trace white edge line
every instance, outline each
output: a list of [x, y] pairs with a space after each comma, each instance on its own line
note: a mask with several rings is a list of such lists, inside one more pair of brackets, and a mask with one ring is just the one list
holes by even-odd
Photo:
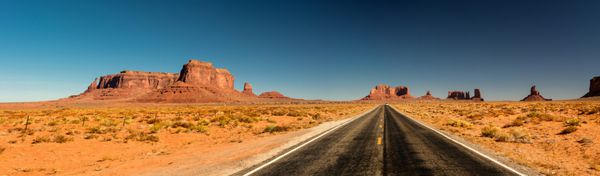
[[362, 117], [368, 113], [371, 112], [381, 106], [377, 106], [377, 107], [356, 116], [351, 119], [328, 130], [310, 140], [291, 150], [285, 153], [266, 163], [262, 165], [243, 175], [244, 176], [248, 176], [275, 162], [288, 155], [310, 143], [331, 132], [361, 117]]
[[523, 176], [528, 176], [502, 163], [497, 160], [482, 153], [452, 138], [441, 132], [418, 121], [407, 115], [402, 113], [399, 111], [394, 107], [390, 105], [387, 105], [392, 108], [399, 113], [403, 115], [412, 121], [417, 123], [439, 134], [448, 139], [477, 154], [497, 164], [518, 175]]

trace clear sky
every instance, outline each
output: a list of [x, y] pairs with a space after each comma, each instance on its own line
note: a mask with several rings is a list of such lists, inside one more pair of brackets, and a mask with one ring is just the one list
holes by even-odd
[[545, 97], [556, 99], [578, 98], [588, 91], [589, 79], [600, 73], [600, 1], [525, 1], [521, 0], [475, 1], [294, 1], [289, 0], [273, 1], [152, 1], [148, 0], [132, 1], [55, 1], [1, 0], [0, 8], [0, 102], [48, 100], [65, 97], [82, 92], [95, 77], [125, 70], [176, 72], [191, 58], [212, 62], [218, 67], [227, 67], [236, 77], [235, 87], [239, 90], [246, 81], [252, 83], [256, 92], [277, 90], [291, 97], [310, 99], [351, 100], [363, 97], [378, 83], [410, 86], [412, 94], [420, 96], [430, 89], [434, 96], [445, 97], [448, 90], [471, 90], [479, 87], [487, 100], [519, 100], [528, 94], [530, 85], [535, 84]]

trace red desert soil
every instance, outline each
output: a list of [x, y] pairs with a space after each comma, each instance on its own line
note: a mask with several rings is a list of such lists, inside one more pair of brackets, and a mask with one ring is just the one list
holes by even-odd
[[488, 102], [456, 101], [439, 101], [402, 103], [394, 104], [398, 109], [419, 120], [429, 124], [437, 128], [461, 137], [484, 148], [511, 159], [520, 164], [528, 166], [546, 175], [600, 175], [600, 101], [578, 100], [580, 101], [553, 101], [531, 102]]
[[[311, 131], [312, 127], [328, 122], [347, 118], [365, 111], [375, 106], [374, 104], [312, 104], [214, 105], [140, 104], [67, 104], [35, 103], [33, 104], [0, 104], [0, 175], [138, 175], [142, 174], [179, 175], [221, 175], [238, 165], [241, 160], [265, 152], [282, 145], [294, 137]], [[28, 116], [30, 121], [25, 131], [25, 123]]]

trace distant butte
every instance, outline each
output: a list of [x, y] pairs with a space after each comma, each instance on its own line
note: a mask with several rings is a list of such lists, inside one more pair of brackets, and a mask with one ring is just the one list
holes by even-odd
[[589, 92], [585, 94], [582, 98], [591, 97], [600, 96], [600, 76], [596, 76], [590, 80]]
[[293, 100], [277, 92], [267, 92], [265, 96], [256, 96], [252, 91], [252, 87], [249, 83], [245, 83], [243, 92], [234, 89], [234, 77], [228, 70], [221, 68], [214, 68], [212, 63], [195, 60], [190, 60], [183, 67], [179, 73], [146, 72], [140, 71], [125, 71], [115, 74], [107, 75], [97, 78], [89, 85], [87, 90], [79, 95], [72, 96], [66, 101], [124, 100], [138, 102], [161, 102], [184, 103], [211, 102], [230, 102], [253, 101], [268, 101], [276, 97], [279, 100], [286, 99]]
[[470, 92], [458, 91], [448, 91], [448, 94], [447, 99], [452, 100], [467, 100], [480, 101], [484, 101], [484, 99], [482, 97], [480, 89], [476, 89], [478, 88], [474, 89], [474, 96], [472, 97], [470, 96]]
[[521, 100], [522, 101], [550, 101], [553, 99], [547, 99], [542, 96], [538, 90], [537, 90], [535, 85], [533, 85], [530, 89], [530, 94]]
[[425, 95], [417, 98], [417, 99], [424, 100], [438, 100], [441, 99], [433, 96], [432, 95], [430, 92], [431, 91], [427, 91]]
[[395, 100], [410, 99], [415, 98], [410, 95], [409, 88], [404, 86], [391, 87], [388, 85], [384, 84], [380, 84], [371, 89], [370, 94], [360, 100]]

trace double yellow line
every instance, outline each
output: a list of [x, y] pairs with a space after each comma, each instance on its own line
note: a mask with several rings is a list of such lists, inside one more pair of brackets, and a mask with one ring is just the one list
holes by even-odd
[[382, 135], [384, 129], [383, 126], [384, 128], [384, 123], [383, 119], [384, 118], [380, 119], [380, 123], [379, 126], [380, 130], [378, 134], [377, 140], [377, 144], [380, 145], [383, 143], [382, 138], [383, 138]]

